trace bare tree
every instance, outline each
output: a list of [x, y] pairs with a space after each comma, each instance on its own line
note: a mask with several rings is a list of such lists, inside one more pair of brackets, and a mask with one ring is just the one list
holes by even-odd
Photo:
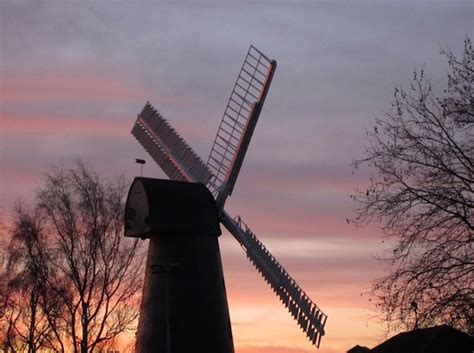
[[[123, 238], [123, 208], [126, 188], [123, 177], [110, 182], [100, 177], [80, 160], [73, 169], [54, 168], [46, 177], [45, 185], [39, 190], [33, 212], [15, 212], [14, 239], [21, 241], [15, 253], [11, 247], [9, 254], [21, 268], [27, 268], [30, 262], [35, 263], [43, 259], [38, 265], [38, 274], [30, 278], [15, 276], [8, 279], [13, 293], [10, 297], [18, 297], [20, 292], [13, 284], [18, 283], [29, 286], [25, 293], [28, 297], [26, 304], [32, 303], [35, 296], [34, 285], [37, 281], [39, 290], [37, 311], [41, 313], [42, 322], [27, 320], [20, 314], [16, 326], [24, 328], [27, 323], [33, 325], [38, 337], [42, 337], [38, 347], [59, 352], [71, 351], [83, 353], [97, 351], [128, 330], [134, 330], [138, 313], [138, 304], [143, 277], [143, 271], [140, 241]], [[12, 324], [19, 312], [25, 310], [25, 301], [20, 300], [21, 305], [10, 308]], [[34, 236], [42, 241], [34, 243], [34, 252], [25, 251], [31, 243], [29, 230], [34, 230]], [[32, 347], [32, 343], [28, 341], [26, 347]], [[9, 325], [3, 325], [5, 333]], [[43, 325], [45, 332], [39, 330]]]
[[0, 291], [1, 301], [0, 308], [2, 313], [0, 321], [4, 351], [36, 352], [42, 348], [53, 348], [50, 343], [53, 334], [47, 318], [42, 310], [47, 298], [44, 282], [48, 275], [48, 262], [45, 244], [45, 240], [38, 217], [33, 216], [24, 210], [23, 206], [18, 203], [15, 212], [17, 216], [14, 221], [14, 226], [9, 245], [1, 250], [8, 255], [0, 279], [2, 286]]
[[447, 87], [441, 94], [435, 94], [430, 82], [425, 76], [423, 70], [415, 71], [410, 90], [396, 87], [391, 110], [382, 118], [377, 118], [373, 129], [367, 133], [369, 143], [365, 158], [355, 161], [355, 167], [368, 166], [372, 171], [368, 188], [352, 196], [357, 205], [355, 223], [360, 226], [373, 222], [378, 223], [384, 232], [393, 239], [393, 251], [385, 258], [391, 265], [390, 273], [375, 282], [371, 293], [376, 297], [378, 308], [385, 314], [389, 329], [421, 327], [441, 323], [445, 323], [474, 334], [474, 91], [474, 55], [470, 39], [466, 37], [463, 55], [459, 58], [449, 50], [442, 50], [441, 54], [447, 57], [449, 68]]

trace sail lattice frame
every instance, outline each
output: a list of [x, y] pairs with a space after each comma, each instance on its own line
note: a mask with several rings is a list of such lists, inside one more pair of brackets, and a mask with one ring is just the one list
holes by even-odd
[[216, 199], [225, 198], [231, 194], [258, 119], [276, 67], [276, 61], [270, 59], [253, 46], [251, 46], [246, 56], [230, 96], [208, 158], [207, 164], [213, 176], [208, 185]]

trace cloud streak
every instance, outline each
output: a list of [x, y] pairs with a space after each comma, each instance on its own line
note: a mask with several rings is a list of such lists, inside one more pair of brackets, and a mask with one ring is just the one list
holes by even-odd
[[131, 86], [124, 82], [99, 73], [90, 72], [81, 70], [70, 70], [66, 72], [46, 71], [18, 72], [6, 72], [0, 73], [2, 79], [0, 103], [18, 103], [69, 102], [81, 101], [84, 102], [104, 102], [128, 100], [136, 100], [145, 96], [145, 92], [141, 89]]

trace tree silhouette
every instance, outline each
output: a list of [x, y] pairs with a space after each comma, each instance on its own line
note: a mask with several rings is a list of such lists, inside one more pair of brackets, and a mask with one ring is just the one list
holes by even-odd
[[115, 339], [122, 333], [135, 328], [143, 272], [140, 242], [123, 238], [123, 214], [125, 187], [123, 177], [110, 182], [104, 179], [79, 160], [73, 169], [54, 168], [46, 176], [45, 184], [38, 192], [35, 205], [28, 212], [23, 205], [16, 208], [10, 245], [7, 250], [8, 262], [1, 279], [5, 284], [2, 293], [4, 315], [0, 327], [3, 338], [3, 345], [11, 351], [23, 351], [34, 352], [41, 348], [59, 352], [71, 351], [84, 353], [96, 351]]
[[391, 270], [385, 277], [376, 280], [371, 293], [377, 298], [377, 306], [385, 315], [390, 329], [424, 327], [439, 323], [446, 323], [474, 334], [474, 213], [474, 55], [470, 39], [466, 37], [463, 54], [459, 59], [451, 50], [442, 50], [441, 54], [446, 56], [449, 66], [446, 90], [437, 95], [423, 71], [415, 71], [409, 91], [396, 87], [390, 111], [382, 118], [377, 118], [373, 129], [367, 133], [369, 143], [365, 158], [355, 161], [354, 167], [368, 166], [372, 172], [368, 187], [352, 196], [357, 205], [355, 223], [360, 226], [373, 222], [378, 223], [386, 234], [394, 240], [393, 252], [384, 260], [390, 260]]

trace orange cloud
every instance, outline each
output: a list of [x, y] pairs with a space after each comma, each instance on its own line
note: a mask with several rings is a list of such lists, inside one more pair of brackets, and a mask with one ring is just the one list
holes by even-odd
[[263, 347], [242, 347], [237, 349], [235, 353], [304, 353], [308, 351], [305, 349], [301, 349], [285, 347], [271, 347], [265, 346]]
[[[382, 334], [379, 324], [373, 321], [374, 313], [368, 295], [360, 295], [369, 289], [372, 278], [383, 269], [367, 253], [371, 251], [376, 252], [380, 243], [378, 239], [354, 239], [350, 237], [333, 238], [281, 237], [267, 239], [260, 237], [270, 250], [305, 291], [328, 316], [327, 334], [323, 339], [320, 353], [344, 352], [356, 344], [374, 346]], [[245, 257], [244, 253], [230, 235], [224, 234], [220, 239], [230, 309], [237, 352], [307, 352], [314, 351], [278, 299]], [[263, 342], [271, 342], [272, 346], [259, 346]]]
[[[234, 340], [237, 352], [314, 352], [315, 348], [308, 342], [291, 317], [279, 304], [270, 301], [264, 304], [241, 303], [231, 303], [231, 316]], [[326, 334], [322, 339], [320, 353], [344, 352], [356, 344], [371, 346], [375, 345], [382, 335], [379, 326], [368, 322], [371, 313], [367, 309], [348, 307], [335, 308], [326, 307], [329, 316], [326, 327]]]

